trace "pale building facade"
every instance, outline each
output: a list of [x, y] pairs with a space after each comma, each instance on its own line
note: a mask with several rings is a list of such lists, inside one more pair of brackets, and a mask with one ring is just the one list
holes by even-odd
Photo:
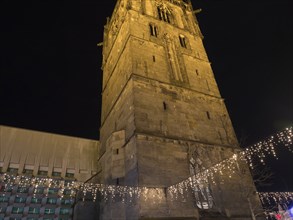
[[[23, 176], [29, 178], [37, 177], [43, 179], [50, 178], [56, 180], [64, 181], [65, 184], [74, 181], [84, 182], [97, 173], [97, 158], [99, 147], [98, 141], [41, 132], [4, 126], [0, 126], [0, 172], [13, 176]], [[22, 220], [68, 220], [72, 219], [73, 213], [73, 207], [75, 200], [74, 196], [76, 192], [74, 188], [62, 189], [53, 185], [43, 184], [30, 184], [23, 186], [19, 184], [7, 184], [7, 182], [0, 178], [0, 219], [3, 220], [17, 219]]]
[[1, 172], [5, 172], [19, 175], [23, 174], [35, 176], [54, 177], [73, 179], [83, 182], [90, 178], [97, 173], [97, 156], [99, 148], [99, 141], [86, 139], [42, 132], [16, 128], [5, 126], [0, 126], [0, 166]]
[[[166, 188], [187, 178], [191, 175], [226, 159], [239, 150], [238, 142], [223, 99], [220, 95], [210, 63], [203, 44], [203, 38], [190, 1], [176, 0], [118, 0], [112, 16], [105, 26], [103, 49], [103, 69], [102, 120], [100, 135], [101, 148], [99, 163], [99, 178], [101, 182], [108, 184]], [[216, 219], [251, 219], [249, 204], [242, 188], [255, 189], [247, 167], [243, 166], [241, 177], [237, 176], [230, 178], [224, 175], [225, 183], [216, 178], [216, 184], [209, 186], [211, 197], [208, 201], [197, 201], [196, 196], [191, 196], [183, 202], [173, 202], [167, 197], [159, 204], [153, 205], [142, 200], [137, 200], [134, 204], [128, 205], [121, 202], [106, 202], [102, 205], [101, 216], [102, 220], [117, 219], [208, 219], [212, 217]], [[255, 195], [251, 195], [256, 202], [256, 206], [260, 205]]]

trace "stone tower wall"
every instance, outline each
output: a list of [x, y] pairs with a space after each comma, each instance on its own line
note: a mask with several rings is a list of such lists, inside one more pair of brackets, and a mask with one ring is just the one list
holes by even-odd
[[240, 174], [230, 177], [229, 171], [214, 178], [213, 183], [202, 186], [205, 192], [212, 194], [208, 210], [203, 209], [198, 186], [194, 186], [185, 196], [178, 200], [171, 197], [167, 190], [170, 186], [178, 183], [190, 177], [192, 173], [204, 170], [232, 156], [235, 152], [239, 151], [238, 142], [223, 99], [222, 99], [209, 61], [202, 42], [202, 36], [191, 6], [187, 1], [175, 0], [118, 0], [112, 18], [106, 23], [105, 30], [103, 52], [103, 95], [100, 160], [101, 170], [100, 176], [104, 183], [129, 186], [149, 187], [145, 197], [131, 198], [132, 202], [128, 204], [122, 201], [103, 201], [101, 207], [102, 219], [207, 219], [216, 214], [216, 219], [226, 219], [233, 216], [237, 219], [249, 219], [247, 195], [255, 201], [256, 206], [260, 204], [253, 194], [254, 188], [247, 166], [239, 164]]
[[220, 99], [202, 94], [188, 89], [167, 84], [137, 76], [134, 82], [134, 98], [135, 124], [137, 133], [143, 133], [157, 136], [166, 137], [183, 140], [190, 140], [213, 144], [237, 147], [237, 141], [231, 125], [229, 117], [222, 99]]

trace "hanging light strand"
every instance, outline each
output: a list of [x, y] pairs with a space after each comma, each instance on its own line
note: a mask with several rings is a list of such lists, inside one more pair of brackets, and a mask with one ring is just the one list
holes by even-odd
[[[221, 179], [217, 181], [224, 181], [226, 177], [232, 178], [239, 169], [239, 163], [244, 162], [248, 164], [253, 170], [255, 161], [257, 160], [264, 164], [267, 156], [270, 155], [277, 159], [276, 147], [285, 146], [292, 153], [292, 127], [290, 127], [281, 132], [278, 133], [241, 151], [234, 153], [231, 157], [224, 160], [184, 180], [177, 184], [168, 187], [164, 189], [160, 188], [137, 187], [127, 186], [121, 186], [101, 184], [85, 183], [74, 181], [67, 181], [58, 179], [34, 177], [23, 176], [21, 175], [16, 176], [5, 173], [0, 175], [0, 187], [2, 182], [4, 185], [4, 191], [14, 186], [23, 187], [34, 187], [36, 190], [38, 187], [59, 188], [62, 195], [64, 190], [71, 190], [71, 196], [74, 197], [77, 192], [82, 192], [81, 198], [86, 199], [86, 197], [95, 201], [98, 193], [102, 196], [105, 201], [119, 199], [132, 201], [136, 198], [146, 198], [150, 192], [159, 192], [166, 191], [170, 197], [176, 199], [188, 196], [190, 190], [193, 190], [199, 186], [207, 185], [210, 183], [216, 184], [215, 177], [216, 175]], [[271, 194], [263, 194], [263, 196]]]

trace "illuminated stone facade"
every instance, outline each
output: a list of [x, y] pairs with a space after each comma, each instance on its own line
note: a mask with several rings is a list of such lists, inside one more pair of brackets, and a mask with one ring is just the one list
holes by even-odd
[[[101, 147], [99, 163], [100, 172], [99, 177], [100, 181], [107, 184], [155, 187], [164, 188], [177, 183], [227, 158], [240, 149], [224, 102], [219, 92], [212, 69], [203, 44], [203, 39], [192, 7], [189, 1], [177, 0], [118, 0], [113, 14], [105, 27], [103, 47], [103, 69], [102, 122], [100, 136]], [[134, 204], [128, 205], [121, 202], [103, 202], [101, 211], [103, 220], [118, 219], [208, 219], [212, 217], [216, 219], [251, 219], [249, 205], [245, 191], [254, 191], [254, 187], [247, 167], [239, 165], [240, 175], [230, 178], [224, 174], [225, 182], [216, 177], [216, 184], [203, 187], [184, 201], [178, 202], [171, 201], [167, 196], [161, 203], [154, 204], [138, 199]], [[254, 194], [249, 192], [249, 197], [258, 206], [258, 200]], [[200, 197], [205, 194], [205, 199]]]
[[[105, 26], [103, 49], [103, 85], [100, 142], [96, 141], [0, 126], [0, 171], [12, 174], [56, 178], [56, 179], [85, 181], [93, 176], [92, 182], [113, 185], [148, 187], [147, 199], [140, 197], [128, 201], [102, 200], [97, 205], [90, 201], [80, 201], [76, 204], [74, 219], [81, 220], [101, 219], [106, 220], [195, 219], [199, 220], [224, 219], [247, 220], [252, 218], [250, 212], [255, 207], [260, 206], [250, 174], [246, 165], [240, 164], [234, 175], [229, 177], [223, 169], [223, 174], [204, 184], [196, 182], [194, 189], [185, 197], [179, 200], [173, 200], [167, 192], [167, 188], [230, 157], [240, 149], [224, 102], [219, 92], [211, 66], [204, 48], [202, 35], [190, 2], [186, 0], [118, 0], [114, 12]], [[62, 192], [58, 189], [47, 187], [41, 189], [30, 187], [23, 189], [20, 185], [9, 189], [1, 182], [0, 187], [0, 219], [51, 219], [71, 219], [73, 214], [72, 206], [73, 202], [70, 192]]]
[[[98, 141], [60, 135], [21, 129], [4, 126], [0, 126], [0, 171], [8, 174], [12, 176], [22, 175], [29, 178], [36, 177], [43, 179], [49, 178], [66, 182], [70, 182], [74, 180], [84, 182], [97, 173], [97, 158], [99, 146]], [[28, 186], [14, 185], [7, 185], [0, 177], [0, 220], [20, 219], [25, 220], [68, 220], [72, 219], [75, 192], [74, 189], [62, 190], [57, 187], [39, 184], [32, 184]]]

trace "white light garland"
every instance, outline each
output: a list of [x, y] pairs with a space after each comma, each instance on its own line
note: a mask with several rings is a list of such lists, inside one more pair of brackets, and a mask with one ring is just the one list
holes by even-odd
[[[292, 145], [292, 127], [291, 127], [270, 137], [269, 138], [243, 150], [235, 154], [230, 158], [226, 159], [215, 165], [177, 184], [164, 188], [154, 188], [142, 187], [122, 186], [99, 184], [85, 183], [74, 181], [67, 181], [58, 179], [20, 176], [15, 176], [4, 173], [5, 174], [0, 174], [0, 187], [4, 185], [4, 191], [10, 187], [14, 186], [23, 187], [34, 187], [36, 192], [37, 187], [58, 188], [61, 196], [63, 196], [64, 190], [71, 190], [70, 198], [73, 198], [78, 194], [83, 200], [88, 199], [95, 201], [97, 200], [97, 195], [99, 194], [104, 202], [111, 201], [118, 199], [126, 203], [130, 203], [138, 199], [148, 200], [151, 196], [152, 201], [160, 201], [167, 192], [171, 199], [176, 199], [188, 197], [188, 194], [199, 187], [204, 187], [210, 183], [216, 184], [215, 179], [215, 175], [232, 178], [238, 168], [240, 161], [246, 162], [253, 169], [255, 159], [265, 164], [265, 160], [268, 155], [271, 155], [277, 159], [276, 147], [281, 145], [286, 147], [291, 152], [293, 152]], [[276, 196], [284, 194], [270, 194], [260, 193], [261, 200], [265, 202], [264, 198], [274, 195]], [[285, 198], [292, 199], [292, 194], [291, 194]]]
[[254, 169], [254, 164], [258, 161], [265, 165], [265, 160], [268, 155], [270, 155], [277, 159], [278, 159], [275, 148], [278, 146], [284, 146], [291, 152], [293, 152], [292, 147], [292, 137], [293, 139], [292, 131], [292, 127], [284, 129], [285, 130], [267, 138], [266, 140], [259, 142], [236, 153], [231, 157], [220, 162], [203, 171], [198, 173], [191, 177], [179, 183], [172, 186], [168, 187], [168, 190], [176, 194], [176, 198], [179, 190], [179, 192], [185, 191], [187, 192], [190, 190], [189, 187], [194, 185], [194, 180], [196, 180], [197, 184], [200, 184], [208, 182], [215, 184], [214, 177], [217, 173], [221, 178], [225, 173], [225, 177], [231, 178], [236, 173], [239, 168], [239, 162], [241, 161], [245, 162], [249, 165], [251, 169]]
[[278, 204], [288, 205], [293, 202], [293, 192], [258, 192], [259, 197], [264, 205], [268, 207], [274, 207], [278, 206]]
[[[281, 219], [293, 219], [288, 216], [290, 215], [288, 209], [292, 208], [293, 206], [293, 192], [259, 192], [258, 194], [263, 206], [265, 210], [264, 214], [266, 215], [267, 219], [270, 219], [275, 220], [277, 215], [284, 217], [284, 218]], [[286, 214], [288, 218], [285, 218]]]

